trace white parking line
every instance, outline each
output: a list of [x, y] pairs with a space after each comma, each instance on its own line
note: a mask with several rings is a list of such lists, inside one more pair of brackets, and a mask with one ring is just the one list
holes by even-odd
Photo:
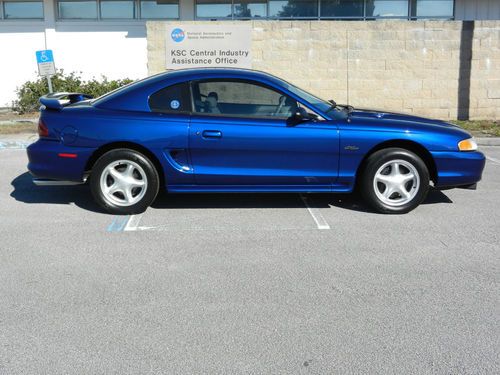
[[110, 232], [122, 232], [124, 227], [125, 227], [128, 222], [130, 218], [130, 216], [115, 216], [113, 220], [109, 226], [107, 227], [107, 231]]
[[315, 222], [319, 230], [328, 230], [331, 228], [330, 227], [326, 220], [318, 209], [313, 207], [309, 204], [308, 199], [305, 195], [301, 194], [301, 198], [310, 214]]
[[491, 157], [486, 155], [486, 158], [494, 163], [499, 164], [500, 166], [500, 160]]
[[142, 214], [139, 214], [135, 215], [130, 215], [128, 220], [126, 224], [123, 229], [123, 231], [134, 231], [138, 230], [139, 224], [141, 219], [143, 215]]
[[135, 231], [139, 231], [156, 229], [158, 227], [138, 226], [142, 218], [143, 214], [136, 214], [138, 215], [115, 216], [112, 222], [107, 229], [108, 232], [116, 232]]

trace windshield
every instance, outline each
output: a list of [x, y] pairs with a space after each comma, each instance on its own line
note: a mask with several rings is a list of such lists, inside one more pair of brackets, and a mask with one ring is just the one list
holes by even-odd
[[315, 107], [325, 113], [336, 119], [345, 117], [345, 112], [340, 108], [336, 106], [332, 105], [332, 103], [322, 99], [312, 94], [307, 92], [300, 88], [290, 83], [285, 81], [287, 89], [296, 95], [302, 98]]

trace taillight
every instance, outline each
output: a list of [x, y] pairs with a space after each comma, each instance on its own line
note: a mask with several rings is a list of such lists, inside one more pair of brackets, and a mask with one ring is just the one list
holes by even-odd
[[42, 120], [43, 119], [39, 119], [38, 126], [38, 133], [40, 137], [48, 137], [49, 135], [49, 131], [47, 127]]

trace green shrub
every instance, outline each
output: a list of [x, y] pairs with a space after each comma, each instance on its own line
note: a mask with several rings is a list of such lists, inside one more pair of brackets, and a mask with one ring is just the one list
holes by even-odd
[[[131, 82], [128, 78], [117, 80], [108, 80], [105, 76], [101, 76], [100, 81], [94, 78], [86, 81], [82, 79], [79, 73], [73, 72], [66, 75], [63, 70], [59, 70], [56, 75], [52, 76], [52, 84], [54, 92], [77, 92], [91, 95], [95, 98]], [[39, 78], [34, 81], [28, 81], [16, 89], [16, 93], [17, 99], [12, 102], [12, 109], [17, 112], [22, 113], [37, 111], [40, 105], [38, 100], [42, 96], [48, 94], [48, 86], [46, 78]]]

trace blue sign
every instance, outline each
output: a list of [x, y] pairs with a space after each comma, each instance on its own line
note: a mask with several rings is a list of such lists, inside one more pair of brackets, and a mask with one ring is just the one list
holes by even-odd
[[178, 109], [180, 106], [180, 102], [177, 100], [172, 100], [170, 103], [171, 108], [174, 109]]
[[53, 54], [52, 50], [42, 50], [40, 51], [36, 51], [37, 64], [38, 63], [39, 64], [43, 63], [54, 62]]
[[179, 28], [174, 28], [171, 33], [171, 37], [174, 42], [180, 42], [185, 39], [185, 34], [183, 30]]

